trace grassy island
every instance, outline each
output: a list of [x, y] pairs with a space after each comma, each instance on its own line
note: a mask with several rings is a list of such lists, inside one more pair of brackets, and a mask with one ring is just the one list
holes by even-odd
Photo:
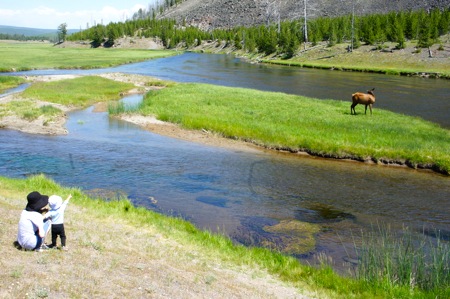
[[267, 148], [293, 152], [303, 151], [318, 156], [343, 159], [352, 159], [387, 164], [405, 164], [411, 167], [429, 168], [448, 174], [450, 170], [450, 132], [438, 125], [419, 118], [402, 115], [376, 108], [373, 115], [365, 115], [360, 106], [358, 115], [350, 115], [350, 101], [320, 100], [288, 94], [218, 86], [203, 84], [188, 83], [186, 84], [172, 84], [164, 89], [148, 93], [140, 107], [128, 108], [128, 112], [137, 112], [144, 115], [154, 115], [161, 120], [179, 124], [185, 128], [212, 131], [225, 137], [247, 141]]

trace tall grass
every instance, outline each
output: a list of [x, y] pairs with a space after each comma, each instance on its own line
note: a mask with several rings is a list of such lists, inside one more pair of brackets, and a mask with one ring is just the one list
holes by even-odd
[[32, 101], [24, 100], [26, 101], [11, 101], [0, 105], [0, 117], [2, 117], [13, 114], [18, 115], [20, 118], [29, 120], [31, 121], [43, 116], [48, 119], [50, 119], [55, 116], [64, 114], [61, 110], [50, 105], [46, 105], [39, 107], [35, 105]]
[[357, 251], [360, 261], [357, 271], [358, 278], [371, 284], [384, 288], [393, 288], [397, 286], [408, 287], [412, 289], [417, 288], [428, 291], [434, 290], [443, 292], [443, 295], [450, 296], [450, 245], [446, 242], [439, 240], [439, 233], [436, 240], [428, 239], [423, 235], [415, 235], [406, 228], [400, 236], [391, 231], [389, 227], [379, 225], [377, 230], [363, 235], [360, 247]]
[[13, 88], [25, 82], [25, 81], [23, 78], [14, 76], [0, 76], [0, 92], [2, 92], [8, 89]]
[[203, 84], [188, 83], [174, 85], [158, 91], [154, 91], [147, 94], [138, 112], [144, 115], [155, 115], [158, 119], [179, 124], [190, 129], [204, 129], [221, 134], [225, 137], [240, 139], [271, 148], [293, 151], [306, 151], [312, 154], [329, 157], [371, 160], [381, 163], [405, 163], [413, 167], [431, 167], [447, 174], [450, 170], [450, 131], [416, 117], [402, 115], [379, 109], [374, 110], [373, 116], [363, 114], [361, 107], [357, 116], [350, 115], [350, 103], [345, 101], [327, 100], [320, 100], [282, 93], [268, 92], [239, 88], [233, 88]]

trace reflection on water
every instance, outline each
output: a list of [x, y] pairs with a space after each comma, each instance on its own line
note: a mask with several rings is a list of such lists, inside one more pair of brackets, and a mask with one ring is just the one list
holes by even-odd
[[[280, 222], [297, 220], [321, 226], [314, 249], [332, 255], [335, 261], [343, 261], [346, 254], [342, 244], [352, 245], [354, 232], [369, 229], [376, 222], [389, 223], [393, 229], [400, 229], [405, 225], [419, 231], [425, 226], [450, 231], [450, 181], [447, 177], [423, 171], [361, 164], [354, 162], [328, 161], [324, 159], [262, 152], [252, 153], [209, 147], [169, 138], [141, 130], [134, 125], [111, 118], [105, 113], [93, 113], [90, 108], [83, 111], [71, 112], [67, 124], [69, 136], [37, 136], [6, 130], [0, 130], [0, 175], [11, 177], [22, 177], [38, 173], [44, 173], [63, 185], [80, 187], [90, 193], [110, 197], [116, 194], [126, 194], [137, 205], [168, 214], [182, 216], [202, 228], [226, 233], [238, 240], [247, 240], [249, 235], [255, 241], [266, 239], [277, 240], [281, 237], [265, 228]], [[299, 257], [310, 260], [311, 253]]]

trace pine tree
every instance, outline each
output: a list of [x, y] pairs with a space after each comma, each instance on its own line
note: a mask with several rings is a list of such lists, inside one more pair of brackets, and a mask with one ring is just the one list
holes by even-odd
[[66, 40], [67, 32], [67, 24], [65, 23], [63, 23], [58, 26], [58, 42], [64, 42]]
[[417, 46], [421, 48], [427, 48], [433, 45], [433, 42], [431, 29], [431, 18], [426, 14], [421, 14], [420, 17], [420, 25], [418, 37], [418, 41]]

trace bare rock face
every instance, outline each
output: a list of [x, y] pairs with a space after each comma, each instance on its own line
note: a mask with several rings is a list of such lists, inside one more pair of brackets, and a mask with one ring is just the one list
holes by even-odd
[[304, 16], [304, 7], [306, 2], [307, 16], [311, 18], [322, 16], [335, 16], [351, 14], [354, 4], [355, 14], [362, 15], [376, 13], [386, 13], [392, 11], [405, 11], [423, 9], [427, 10], [435, 8], [443, 9], [448, 8], [450, 4], [450, 0], [397, 0], [395, 1], [389, 0], [280, 0], [187, 0], [177, 6], [171, 8], [163, 13], [159, 18], [169, 18], [177, 20], [180, 23], [184, 21], [188, 25], [194, 25], [206, 30], [217, 28], [229, 28], [239, 26], [248, 26], [265, 24], [268, 22], [276, 22], [279, 16], [281, 20], [292, 19], [298, 19]]

